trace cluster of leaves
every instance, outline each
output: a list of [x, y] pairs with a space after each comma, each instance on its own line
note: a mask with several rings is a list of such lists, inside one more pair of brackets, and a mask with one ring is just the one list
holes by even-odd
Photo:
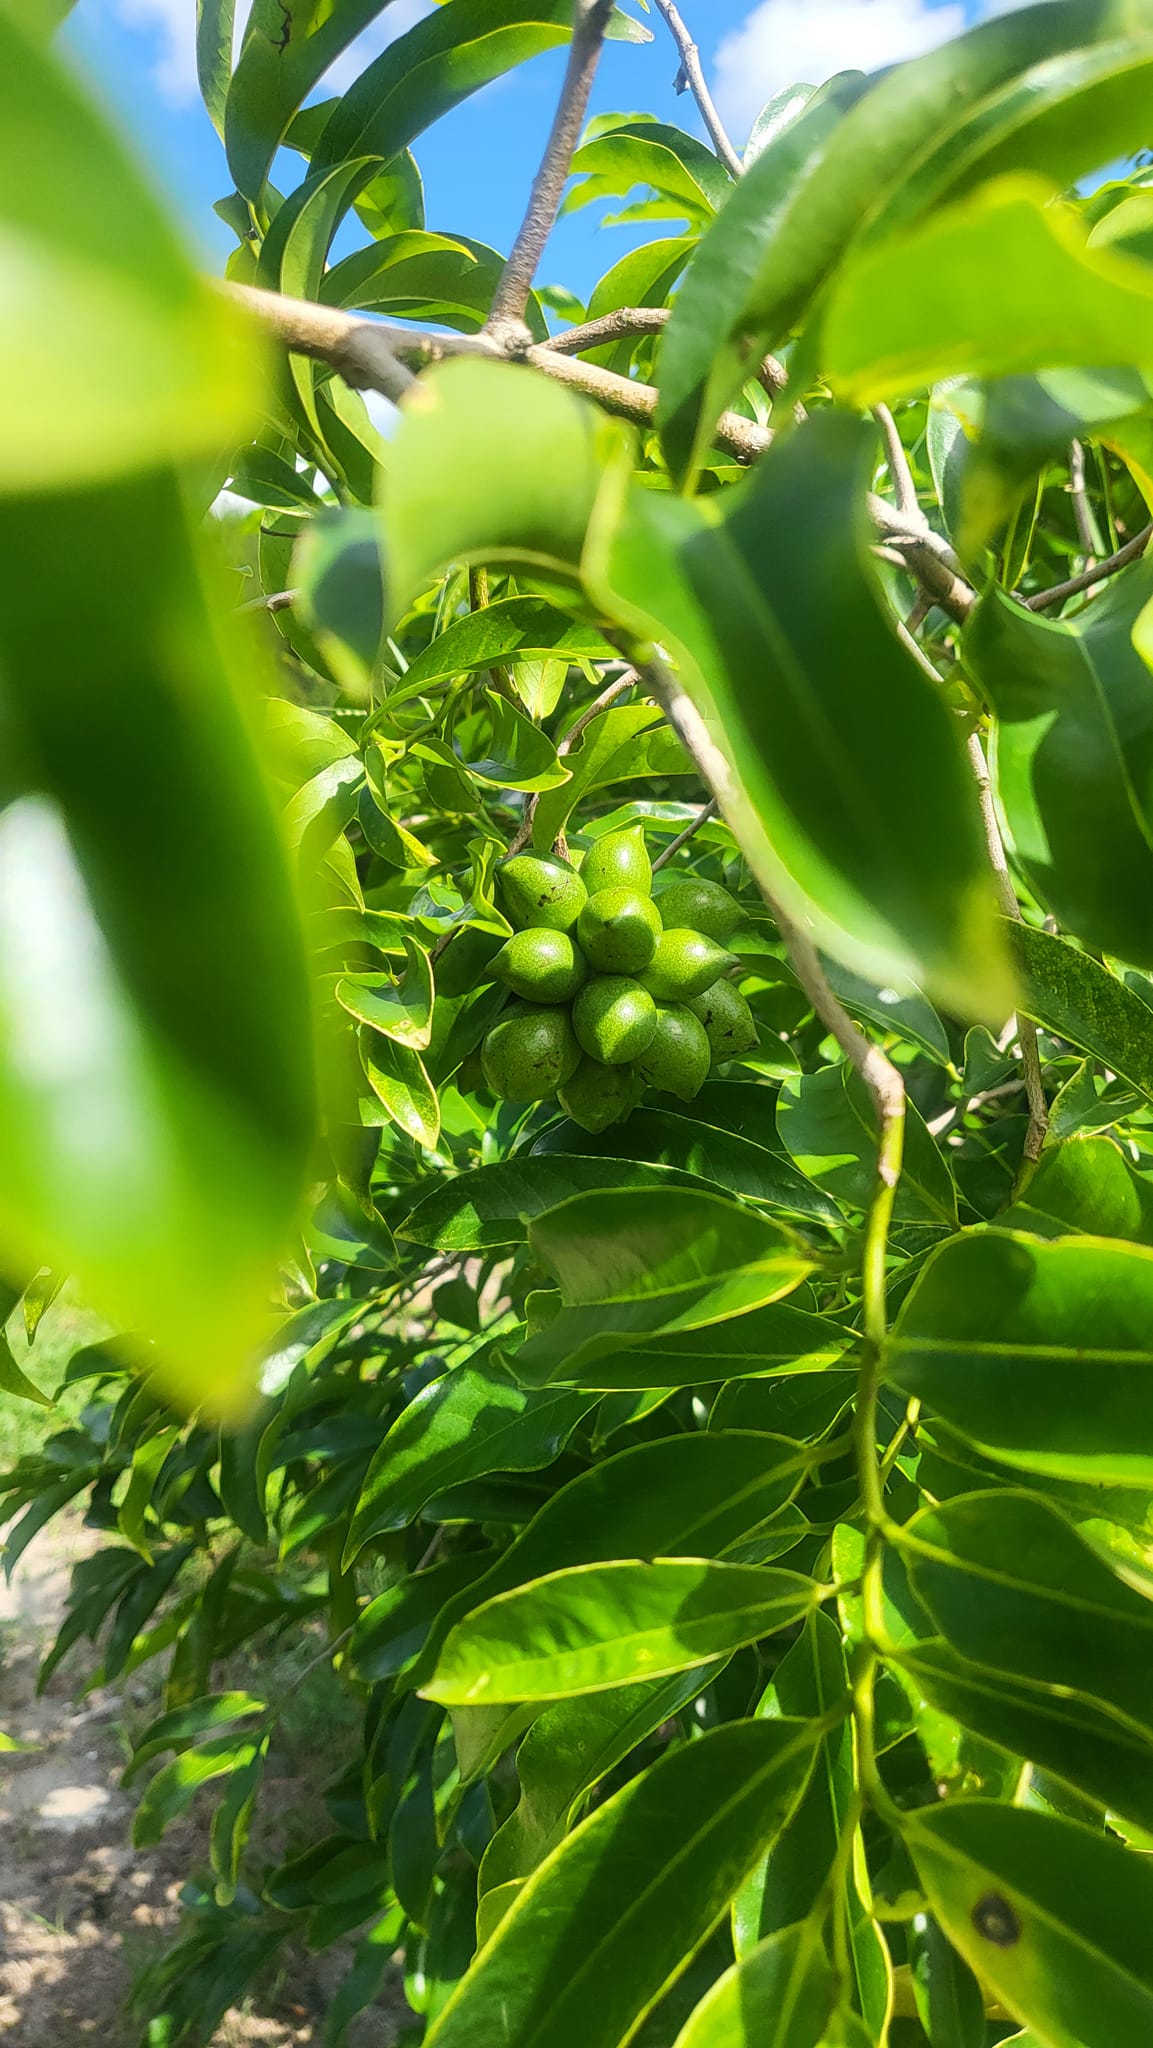
[[[527, 333], [621, 312], [618, 332], [566, 361], [450, 361], [420, 376], [388, 441], [322, 354], [294, 353], [257, 400], [230, 309], [188, 275], [149, 199], [54, 61], [0, 17], [0, 152], [40, 148], [53, 176], [3, 180], [5, 223], [39, 252], [0, 313], [16, 391], [0, 495], [14, 600], [0, 624], [0, 688], [15, 761], [0, 818], [0, 1221], [29, 1337], [67, 1269], [137, 1342], [72, 1358], [89, 1405], [0, 1481], [10, 1560], [70, 1501], [109, 1539], [83, 1566], [47, 1670], [89, 1638], [106, 1681], [165, 1656], [165, 1709], [137, 1745], [142, 1847], [216, 1782], [210, 1870], [191, 1888], [189, 1930], [139, 1988], [156, 2040], [201, 2044], [285, 1938], [360, 1944], [328, 2019], [334, 2048], [401, 1952], [417, 2033], [437, 2046], [984, 2048], [1145, 2048], [1152, 2020], [1153, 1403], [1153, 826], [1149, 790], [1153, 571], [1139, 553], [1153, 487], [1148, 174], [1079, 187], [1146, 144], [1153, 22], [1148, 0], [1058, 0], [1003, 16], [895, 72], [790, 91], [759, 121], [739, 180], [693, 136], [630, 114], [589, 125], [569, 196], [684, 225], [610, 269], [586, 307], [543, 290], [525, 306]], [[435, 327], [434, 354], [482, 329], [503, 269], [494, 251], [426, 229], [412, 140], [471, 90], [571, 32], [568, 0], [452, 0], [393, 44], [337, 102], [304, 102], [376, 5], [256, 0], [233, 72], [230, 5], [200, 0], [197, 36], [206, 101], [228, 148], [234, 282]], [[727, 889], [743, 913], [727, 939], [758, 1037], [685, 1100], [660, 1092], [599, 1134], [543, 1103], [498, 1102], [477, 1059], [508, 998], [492, 967], [510, 935], [495, 876], [511, 845], [586, 854], [639, 824], [671, 874]], [[267, 1869], [246, 1848], [281, 1702], [216, 1689], [221, 1659], [318, 1622], [364, 1708], [363, 1739], [327, 1787], [331, 1832]], [[255, 508], [216, 539], [257, 595], [268, 761], [313, 966], [314, 1030], [292, 888], [186, 507], [225, 481]], [[241, 1368], [294, 1217], [255, 1410]], [[584, 366], [617, 415], [655, 400], [639, 435], [577, 391]], [[283, 145], [308, 167], [287, 197], [268, 182]], [[74, 375], [78, 325], [105, 379]], [[369, 240], [333, 261], [333, 238], [357, 219]], [[9, 1346], [0, 1381], [33, 1390]]]

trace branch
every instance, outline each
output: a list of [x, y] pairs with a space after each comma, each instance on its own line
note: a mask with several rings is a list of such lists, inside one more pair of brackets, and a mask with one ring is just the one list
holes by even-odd
[[1075, 437], [1069, 445], [1069, 491], [1072, 499], [1075, 522], [1082, 553], [1087, 557], [1086, 568], [1092, 568], [1101, 545], [1100, 537], [1096, 530], [1086, 488], [1084, 447]]
[[888, 405], [878, 404], [871, 408], [883, 434], [887, 467], [896, 498], [898, 511], [910, 520], [916, 520], [920, 515], [919, 499], [909, 460], [894, 417]]
[[[644, 427], [652, 424], [659, 395], [655, 387], [569, 357], [551, 344], [524, 344], [522, 333], [453, 335], [391, 325], [334, 308], [237, 284], [222, 284], [222, 291], [243, 303], [286, 348], [328, 363], [357, 388], [378, 390], [392, 398], [405, 363], [424, 365], [457, 354], [521, 361], [597, 401], [606, 410]], [[953, 550], [922, 518], [911, 520], [876, 494], [868, 494], [868, 508], [874, 523], [933, 601], [957, 621], [965, 619], [976, 595], [962, 576]], [[731, 410], [721, 416], [714, 433], [714, 443], [741, 465], [752, 465], [773, 442], [772, 431]]]
[[666, 865], [684, 845], [688, 843], [701, 827], [718, 814], [719, 806], [717, 799], [713, 797], [700, 810], [690, 822], [670, 843], [652, 863], [654, 873]]
[[589, 349], [621, 340], [638, 338], [660, 333], [670, 319], [670, 309], [661, 307], [651, 308], [626, 308], [617, 309], [597, 319], [579, 324], [551, 338], [548, 345], [553, 352], [567, 355], [580, 354]]
[[704, 78], [699, 51], [673, 0], [653, 0], [677, 44], [681, 60], [681, 68], [676, 85], [678, 91], [691, 90], [717, 155], [736, 180], [742, 176], [744, 167], [740, 156], [734, 147], [720, 118]]
[[497, 286], [487, 325], [498, 335], [508, 327], [521, 330], [529, 294], [547, 242], [557, 218], [564, 189], [585, 116], [613, 0], [575, 0], [573, 32], [563, 86], [543, 158], [533, 183], [525, 217]]
[[1045, 610], [1117, 573], [1142, 555], [1153, 538], [1153, 522], [1151, 522], [1114, 554], [1069, 580], [1025, 599], [1026, 608], [1035, 611]]
[[[973, 732], [968, 739], [969, 760], [977, 790], [989, 858], [1002, 911], [1005, 916], [1016, 922], [1023, 920], [1009, 871], [996, 813], [988, 767], [978, 732]], [[1024, 1158], [1032, 1166], [1039, 1159], [1048, 1131], [1048, 1106], [1043, 1087], [1036, 1027], [1029, 1019], [1017, 1015], [1017, 1034], [1029, 1108], [1029, 1120], [1024, 1147]]]

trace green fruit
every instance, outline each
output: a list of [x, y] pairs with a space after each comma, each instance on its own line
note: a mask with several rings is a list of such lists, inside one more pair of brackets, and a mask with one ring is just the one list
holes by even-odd
[[652, 997], [633, 979], [623, 976], [594, 976], [577, 995], [572, 1012], [573, 1029], [580, 1046], [589, 1057], [610, 1066], [626, 1065], [643, 1053], [655, 1031], [658, 1013]]
[[569, 932], [576, 924], [587, 897], [585, 884], [569, 864], [553, 854], [516, 854], [497, 869], [503, 909], [515, 929], [543, 927]]
[[636, 1088], [636, 1077], [631, 1066], [611, 1066], [585, 1056], [573, 1077], [559, 1091], [559, 1100], [569, 1117], [588, 1133], [598, 1133], [621, 1118], [633, 1104]]
[[501, 1017], [482, 1042], [482, 1062], [486, 1083], [494, 1093], [508, 1101], [529, 1102], [550, 1098], [575, 1072], [581, 1056], [566, 1009], [517, 1006]]
[[630, 889], [609, 887], [591, 896], [580, 913], [577, 928], [578, 941], [590, 965], [605, 974], [635, 974], [647, 968], [652, 961], [662, 929], [661, 918], [650, 898]]
[[714, 1062], [718, 1062], [752, 1050], [759, 1043], [759, 1034], [751, 1009], [742, 994], [727, 981], [718, 980], [706, 993], [689, 1001], [687, 1006], [706, 1031]]
[[538, 927], [518, 931], [504, 945], [491, 963], [491, 970], [519, 996], [537, 1005], [569, 1002], [587, 978], [587, 965], [569, 933]]
[[627, 888], [643, 895], [651, 894], [653, 868], [645, 845], [643, 826], [636, 826], [604, 835], [585, 855], [581, 868], [581, 877], [590, 896], [607, 888]]
[[665, 930], [658, 942], [652, 962], [639, 978], [644, 986], [659, 1001], [681, 1002], [704, 993], [727, 969], [737, 965], [737, 959], [704, 934], [684, 927]]
[[720, 884], [690, 876], [683, 876], [670, 881], [661, 891], [658, 902], [665, 927], [688, 927], [724, 944], [742, 920], [743, 913], [733, 897]]
[[654, 1088], [671, 1093], [687, 1103], [695, 1096], [707, 1077], [712, 1060], [710, 1043], [704, 1026], [689, 1009], [678, 1005], [660, 1008], [655, 1032], [639, 1064], [644, 1080]]

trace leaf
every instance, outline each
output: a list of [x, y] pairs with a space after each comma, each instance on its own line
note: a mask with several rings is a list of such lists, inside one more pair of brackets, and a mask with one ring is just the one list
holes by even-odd
[[1142, 1247], [1086, 1237], [1068, 1237], [1049, 1243], [1022, 1235], [992, 1230], [951, 1239], [930, 1258], [906, 1301], [886, 1347], [885, 1370], [889, 1382], [928, 1406], [977, 1449], [1030, 1471], [1103, 1483], [1148, 1485], [1153, 1477], [1153, 1458], [1147, 1450], [1153, 1405], [1153, 1253]]
[[[457, 359], [422, 377], [406, 405], [401, 428], [392, 443], [383, 500], [392, 617], [400, 615], [431, 578], [450, 560], [489, 557], [540, 567], [577, 569], [586, 530], [607, 462], [622, 459], [627, 443], [623, 429], [579, 397], [518, 366]], [[450, 21], [451, 5], [423, 27]]]
[[[864, 1081], [846, 1062], [784, 1081], [778, 1102], [777, 1118], [780, 1134], [800, 1170], [828, 1189], [838, 1200], [858, 1209], [868, 1208], [877, 1174], [878, 1118]], [[949, 1168], [913, 1102], [906, 1107], [905, 1160], [894, 1209], [898, 1220], [952, 1227], [956, 1224], [956, 1194]]]
[[690, 1186], [695, 1176], [662, 1166], [649, 1166], [628, 1160], [560, 1154], [541, 1157], [524, 1153], [438, 1181], [395, 1228], [400, 1237], [443, 1251], [461, 1252], [519, 1244], [526, 1240], [529, 1220], [577, 1194], [592, 1190], [626, 1188], [636, 1191], [673, 1185]]
[[389, 696], [392, 705], [437, 683], [500, 663], [553, 654], [570, 661], [608, 657], [611, 650], [593, 627], [574, 621], [542, 598], [518, 597], [499, 601], [451, 623], [406, 670], [401, 686]]
[[569, 190], [563, 210], [568, 213], [606, 195], [625, 197], [635, 186], [647, 187], [672, 203], [665, 211], [686, 217], [691, 223], [708, 221], [724, 202], [732, 188], [731, 176], [710, 149], [684, 131], [660, 122], [647, 119], [617, 123], [584, 141], [573, 154], [570, 173], [587, 181]]
[[266, 1703], [243, 1692], [236, 1691], [203, 1697], [159, 1716], [146, 1727], [133, 1749], [131, 1762], [122, 1780], [127, 1786], [147, 1762], [167, 1748], [181, 1746], [212, 1730], [266, 1712]]
[[203, 102], [217, 131], [223, 139], [224, 110], [232, 66], [234, 0], [197, 0], [196, 25], [196, 57], [198, 82]]
[[448, 1633], [432, 1676], [422, 1684], [422, 1695], [447, 1705], [561, 1698], [670, 1674], [717, 1658], [805, 1616], [820, 1596], [812, 1581], [792, 1572], [688, 1559], [648, 1563], [610, 1562], [561, 1570], [484, 1602]]
[[951, 714], [896, 638], [865, 562], [859, 503], [868, 430], [828, 409], [788, 435], [739, 487], [690, 503], [668, 494], [635, 489], [615, 522], [601, 507], [584, 563], [586, 583], [633, 633], [655, 637], [672, 650], [681, 680], [724, 764], [726, 817], [756, 878], [842, 963], [883, 986], [891, 976], [911, 978], [955, 1012], [1001, 1021], [1008, 994], [973, 791]]
[[157, 1773], [150, 1782], [137, 1808], [133, 1823], [132, 1841], [136, 1848], [154, 1847], [175, 1820], [186, 1813], [197, 1793], [205, 1784], [251, 1765], [257, 1756], [259, 1745], [256, 1737], [228, 1734], [213, 1737], [185, 1751]]
[[718, 1557], [757, 1532], [788, 1504], [801, 1485], [811, 1463], [803, 1445], [762, 1433], [731, 1431], [633, 1445], [580, 1474], [552, 1496], [480, 1579], [446, 1602], [413, 1682], [419, 1686], [449, 1628], [481, 1603], [558, 1570], [623, 1558]]
[[44, 1407], [53, 1406], [52, 1397], [38, 1388], [17, 1363], [6, 1335], [0, 1329], [0, 1392], [21, 1399], [27, 1400]]
[[255, 0], [226, 100], [224, 131], [229, 167], [240, 193], [259, 203], [276, 150], [285, 138], [294, 115], [331, 65], [366, 26], [388, 6], [388, 0], [283, 0]]
[[[734, 1899], [733, 1936], [738, 1958], [757, 1953], [757, 1945], [781, 1928], [816, 1917], [850, 1819], [856, 1790], [855, 1738], [848, 1712], [850, 1697], [848, 1669], [840, 1630], [832, 1618], [814, 1609], [798, 1639], [786, 1653], [757, 1709], [758, 1716], [777, 1719], [790, 1716], [825, 1723], [814, 1772], [784, 1830]], [[873, 2034], [883, 2036], [891, 2001], [891, 1971], [884, 1942], [869, 1914], [867, 1881], [862, 1872], [846, 1872], [842, 1908], [847, 1918], [852, 1997], [867, 2016]]]
[[406, 1526], [435, 1494], [489, 1471], [531, 1471], [551, 1463], [595, 1397], [571, 1391], [528, 1392], [493, 1365], [460, 1366], [424, 1388], [396, 1419], [370, 1464], [356, 1508], [348, 1541], [348, 1564], [374, 1537]]
[[1061, 1693], [1051, 1688], [1010, 1679], [1005, 1672], [979, 1669], [938, 1640], [903, 1648], [896, 1666], [912, 1695], [1010, 1754], [1028, 1757], [1035, 1766], [1145, 1830], [1153, 1826], [1153, 1746], [1147, 1736], [1080, 1692]]
[[569, 781], [568, 770], [558, 760], [555, 748], [547, 736], [510, 702], [493, 691], [486, 691], [485, 697], [489, 712], [486, 740], [492, 751], [483, 757], [468, 760], [469, 774], [477, 781], [498, 789], [547, 790]]
[[1047, 1146], [1021, 1195], [997, 1219], [1003, 1228], [1028, 1231], [1046, 1238], [1081, 1233], [1153, 1245], [1153, 1185], [1134, 1171], [1114, 1140], [1104, 1136], [1084, 1136]]
[[1008, 935], [1021, 976], [1021, 1009], [1046, 1029], [1080, 1047], [1153, 1099], [1153, 1011], [1133, 990], [1065, 940], [1023, 924], [1012, 923]]
[[578, 1377], [590, 1361], [666, 1331], [702, 1328], [789, 1293], [812, 1268], [813, 1258], [777, 1224], [716, 1196], [684, 1188], [652, 1189], [642, 1206], [624, 1189], [575, 1196], [529, 1224], [529, 1247], [559, 1283], [564, 1306], [548, 1326], [522, 1346], [515, 1358], [516, 1375], [533, 1385]]
[[[998, 177], [970, 197], [931, 216], [926, 223], [862, 249], [845, 263], [833, 285], [823, 324], [821, 363], [839, 400], [857, 406], [907, 397], [948, 377], [996, 377], [1088, 363], [1144, 364], [1153, 354], [1153, 285], [1143, 264], [1128, 256], [1092, 248], [1077, 214], [1056, 200], [1052, 187], [1030, 175]], [[918, 276], [920, 290], [911, 296], [901, 286], [910, 275]]]
[[166, 1384], [182, 1400], [236, 1420], [253, 1398], [249, 1364], [265, 1324], [268, 1294], [304, 1181], [313, 1120], [309, 993], [295, 901], [241, 704], [251, 684], [252, 648], [213, 617], [177, 481], [161, 471], [119, 484], [6, 503], [0, 521], [9, 588], [0, 623], [0, 688], [10, 767], [0, 825], [0, 1109], [5, 1131], [0, 1216], [7, 1257], [76, 1273], [82, 1292], [114, 1325], [153, 1340]]
[[[61, 62], [17, 21], [25, 8], [0, 11], [0, 226], [4, 238], [6, 284], [0, 324], [0, 376], [19, 400], [6, 405], [0, 493], [50, 490], [153, 470], [162, 463], [214, 455], [246, 432], [256, 399], [256, 351], [247, 322], [221, 295], [197, 278], [163, 208], [143, 181], [130, 155]], [[84, 332], [84, 363], [76, 356], [75, 335]]]
[[677, 734], [660, 721], [660, 713], [647, 704], [610, 709], [591, 722], [578, 747], [565, 759], [571, 775], [563, 788], [543, 794], [533, 816], [533, 845], [542, 852], [550, 848], [572, 814], [593, 792], [627, 780], [650, 780], [663, 776], [696, 773]]
[[963, 658], [994, 708], [997, 720], [992, 760], [998, 798], [1009, 828], [1011, 850], [1038, 901], [1092, 950], [1112, 952], [1138, 965], [1153, 965], [1153, 805], [1149, 802], [1153, 759], [1153, 694], [1147, 669], [1132, 644], [1133, 627], [1153, 588], [1153, 565], [1139, 564], [1117, 579], [1073, 622], [1039, 618], [994, 588], [977, 604], [966, 629]]
[[1145, 1933], [1153, 1906], [1153, 1870], [1144, 1859], [1086, 1827], [1051, 1815], [965, 1798], [906, 1816], [904, 1834], [936, 1915], [950, 1939], [995, 1997], [1053, 2048], [1079, 2048], [1079, 2043], [1107, 2039], [1113, 2048], [1141, 2048], [1153, 2019], [1153, 1966]]
[[826, 1957], [820, 1937], [811, 1922], [776, 1932], [745, 1954], [720, 1977], [678, 2034], [674, 2048], [819, 2048], [837, 1993], [837, 1978]]
[[406, 969], [400, 981], [360, 974], [343, 977], [336, 985], [337, 1001], [353, 1016], [401, 1047], [423, 1050], [429, 1045], [434, 997], [433, 975], [429, 954], [416, 941], [406, 936], [404, 941]]
[[762, 1144], [740, 1136], [720, 1121], [724, 1110], [709, 1108], [698, 1111], [696, 1103], [688, 1116], [654, 1108], [635, 1109], [626, 1121], [595, 1137], [567, 1120], [542, 1134], [533, 1145], [533, 1157], [554, 1161], [561, 1155], [599, 1157], [621, 1151], [668, 1174], [693, 1175], [733, 1194], [762, 1202], [789, 1215], [836, 1225], [841, 1219], [837, 1206], [787, 1159]]
[[716, 1729], [661, 1759], [596, 1810], [527, 1881], [432, 2030], [428, 2048], [474, 2048], [477, 2041], [525, 2044], [547, 2038], [551, 2048], [618, 2048], [716, 1924], [740, 1878], [786, 1816], [812, 1762], [812, 1732], [793, 1723], [743, 1723]]
[[834, 992], [852, 1014], [862, 1016], [885, 1032], [891, 1032], [914, 1044], [940, 1065], [950, 1066], [951, 1056], [947, 1034], [940, 1019], [920, 991], [910, 983], [901, 988], [874, 986], [833, 961], [823, 961], [822, 966]]
[[[448, 0], [434, 15], [418, 22], [373, 61], [336, 105], [317, 143], [313, 161], [317, 168], [364, 154], [394, 158], [428, 127], [473, 93], [526, 59], [570, 40], [573, 0]], [[631, 41], [649, 41], [649, 33], [617, 14], [615, 27]]]
[[[390, 1121], [425, 1149], [434, 1150], [439, 1139], [440, 1117], [437, 1095], [418, 1053], [413, 1047], [382, 1036], [374, 1030], [361, 1033], [361, 1057], [369, 1085]], [[361, 1112], [365, 1123], [379, 1121], [371, 1103]]]
[[561, 1842], [583, 1795], [600, 1783], [609, 1772], [698, 1692], [710, 1673], [703, 1669], [553, 1704], [540, 1712], [521, 1742], [516, 1761], [520, 1792], [518, 1804], [487, 1845], [481, 1865], [480, 1886], [482, 1898], [504, 1885], [527, 1877]]
[[[839, 1324], [782, 1302], [774, 1302], [697, 1329], [669, 1332], [653, 1339], [590, 1358], [579, 1367], [578, 1383], [606, 1390], [711, 1386], [720, 1381], [774, 1373], [821, 1373], [843, 1355], [851, 1340]], [[524, 1349], [515, 1356], [515, 1369], [521, 1373]]]

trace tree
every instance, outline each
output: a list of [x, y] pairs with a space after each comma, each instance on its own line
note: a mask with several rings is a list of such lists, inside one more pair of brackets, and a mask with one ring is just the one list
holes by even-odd
[[[1153, 685], [1148, 107], [1153, 31], [1149, 0], [1058, 0], [1000, 16], [907, 66], [780, 95], [739, 157], [719, 122], [679, 10], [656, 0], [712, 143], [648, 118], [584, 118], [603, 38], [650, 32], [609, 0], [451, 0], [392, 44], [336, 102], [309, 96], [375, 6], [255, 3], [234, 71], [228, 0], [199, 0], [200, 79], [237, 188], [219, 208], [238, 236], [224, 292], [195, 278], [153, 198], [54, 55], [0, 13], [0, 208], [16, 258], [0, 315], [6, 377], [0, 687], [9, 746], [0, 834], [0, 1235], [28, 1337], [68, 1271], [126, 1336], [71, 1360], [89, 1405], [4, 1477], [9, 1563], [68, 1501], [110, 1540], [81, 1569], [51, 1663], [103, 1630], [105, 1675], [167, 1655], [165, 1711], [136, 1749], [142, 1846], [216, 1780], [211, 1864], [185, 1937], [140, 1986], [156, 2039], [197, 2044], [288, 1934], [361, 1943], [328, 2025], [337, 2044], [400, 1948], [432, 2048], [987, 2046], [1144, 2048], [1153, 2021], [1150, 1503], [1153, 1499]], [[331, 1834], [274, 1871], [244, 1857], [279, 1703], [213, 1689], [222, 1654], [314, 1619], [364, 1708], [364, 1743], [330, 1787]], [[489, 78], [557, 43], [570, 50], [553, 132], [510, 257], [425, 227], [413, 142]], [[535, 283], [561, 197], [630, 199], [631, 217], [686, 224], [622, 260], [582, 306]], [[205, 542], [196, 518], [223, 482], [255, 509]], [[0, 1382], [14, 1399], [39, 1391], [6, 1344]], [[305, 161], [287, 197], [268, 181], [282, 147]], [[383, 441], [358, 392], [401, 406]]]

